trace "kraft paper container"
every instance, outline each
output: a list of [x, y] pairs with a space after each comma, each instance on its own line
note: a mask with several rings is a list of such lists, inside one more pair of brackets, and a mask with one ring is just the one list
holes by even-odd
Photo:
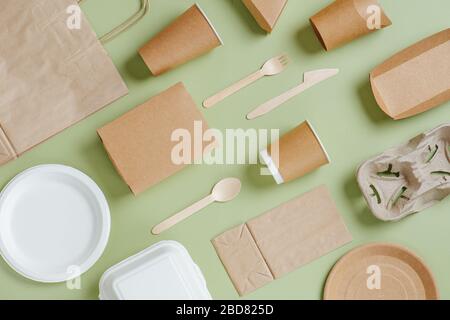
[[[118, 118], [98, 130], [99, 135], [108, 154], [115, 168], [134, 194], [136, 195], [155, 185], [161, 181], [173, 175], [185, 167], [186, 163], [178, 164], [173, 162], [172, 155], [172, 150], [180, 142], [172, 141], [172, 133], [176, 130], [182, 130], [189, 132], [190, 138], [194, 139], [195, 131], [194, 122], [202, 123], [202, 129], [207, 130], [208, 126], [192, 98], [182, 83], [180, 82]], [[203, 155], [196, 155], [194, 143], [191, 150], [192, 162]], [[203, 143], [202, 150], [206, 150], [207, 144]]]
[[311, 24], [317, 36], [324, 48], [328, 51], [340, 46], [362, 36], [377, 30], [368, 28], [367, 20], [371, 14], [366, 12], [369, 6], [376, 5], [381, 9], [381, 19], [380, 28], [384, 28], [391, 25], [391, 21], [385, 14], [381, 7], [376, 0], [337, 0], [310, 18]]
[[450, 100], [450, 28], [449, 28], [427, 38], [398, 53], [373, 70], [370, 75], [370, 81], [375, 98], [378, 104], [385, 113], [396, 120], [413, 116], [426, 111]]
[[166, 28], [158, 34], [139, 50], [139, 53], [150, 70], [152, 74], [156, 76], [185, 63], [210, 51], [213, 49], [222, 45], [222, 40], [209, 20], [200, 7], [196, 4], [189, 9]]
[[287, 0], [243, 0], [243, 2], [258, 24], [262, 29], [269, 33], [273, 30], [287, 3]]
[[330, 163], [329, 157], [322, 143], [309, 122], [305, 121], [296, 128], [285, 135], [279, 141], [278, 149], [279, 156], [277, 161], [276, 152], [276, 148], [273, 144], [261, 152], [261, 157], [268, 167], [274, 178], [278, 184], [291, 181], [304, 175], [324, 165]]
[[109, 268], [101, 277], [99, 286], [100, 292], [99, 296], [100, 300], [209, 300], [212, 299], [207, 287], [206, 281], [200, 269], [193, 260], [185, 247], [176, 241], [161, 241], [142, 251], [128, 258]]

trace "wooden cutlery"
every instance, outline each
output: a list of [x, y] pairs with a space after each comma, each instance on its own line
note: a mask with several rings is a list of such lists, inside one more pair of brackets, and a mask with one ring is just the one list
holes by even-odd
[[220, 92], [204, 101], [203, 105], [205, 108], [209, 108], [220, 102], [227, 97], [235, 93], [245, 87], [266, 76], [276, 75], [284, 71], [289, 62], [289, 59], [287, 55], [284, 54], [273, 58], [269, 60], [263, 65], [261, 69], [252, 74]]
[[218, 182], [214, 187], [211, 194], [187, 208], [167, 219], [156, 226], [152, 230], [152, 234], [157, 235], [172, 227], [176, 224], [182, 221], [191, 216], [202, 209], [215, 202], [227, 202], [232, 200], [240, 193], [241, 187], [241, 181], [236, 178], [227, 178]]
[[298, 86], [267, 102], [261, 105], [255, 109], [247, 115], [247, 119], [251, 120], [261, 116], [268, 113], [289, 100], [311, 87], [327, 79], [336, 75], [339, 71], [339, 69], [321, 69], [304, 73], [304, 82]]

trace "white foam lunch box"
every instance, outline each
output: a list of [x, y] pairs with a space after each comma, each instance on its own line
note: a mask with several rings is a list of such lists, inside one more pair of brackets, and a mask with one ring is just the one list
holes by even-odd
[[162, 241], [121, 262], [107, 270], [103, 275], [100, 281], [100, 293], [99, 298], [102, 300], [208, 300], [212, 299], [210, 294], [207, 288], [205, 279], [199, 267], [194, 263], [187, 250], [180, 243], [173, 241]]

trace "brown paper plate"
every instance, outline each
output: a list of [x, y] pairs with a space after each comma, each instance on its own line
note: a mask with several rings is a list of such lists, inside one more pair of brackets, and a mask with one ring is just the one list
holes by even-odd
[[[324, 291], [324, 300], [435, 300], [440, 298], [432, 273], [420, 258], [406, 248], [396, 245], [384, 243], [376, 243], [359, 247], [349, 252], [337, 262], [329, 274]], [[380, 281], [376, 281], [377, 277]]]

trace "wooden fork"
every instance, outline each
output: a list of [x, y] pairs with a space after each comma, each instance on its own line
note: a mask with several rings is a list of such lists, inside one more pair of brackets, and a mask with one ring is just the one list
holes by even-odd
[[278, 74], [282, 72], [290, 61], [287, 55], [283, 54], [273, 58], [265, 62], [261, 69], [254, 73], [241, 80], [204, 101], [203, 106], [206, 108], [210, 108], [224, 99], [256, 81], [265, 76], [270, 76]]

